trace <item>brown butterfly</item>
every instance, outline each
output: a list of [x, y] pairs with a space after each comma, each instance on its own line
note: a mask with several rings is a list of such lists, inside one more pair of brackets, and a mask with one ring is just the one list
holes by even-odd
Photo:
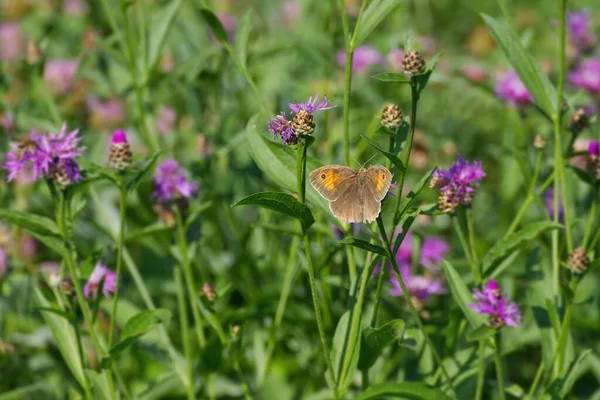
[[379, 165], [372, 166], [367, 169], [362, 168], [358, 171], [350, 167], [339, 165], [329, 165], [317, 169], [311, 172], [310, 177], [311, 184], [323, 197], [329, 201], [330, 209], [334, 216], [347, 223], [372, 222], [377, 218], [381, 209], [381, 202], [386, 195], [391, 185], [392, 175], [388, 169]]

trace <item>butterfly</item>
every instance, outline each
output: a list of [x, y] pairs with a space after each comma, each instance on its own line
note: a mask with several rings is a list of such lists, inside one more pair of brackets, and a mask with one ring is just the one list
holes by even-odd
[[361, 167], [359, 171], [343, 165], [328, 165], [312, 171], [310, 175], [310, 183], [329, 203], [330, 209], [334, 216], [342, 221], [350, 223], [371, 222], [377, 218], [381, 209], [381, 202], [386, 195], [391, 185], [392, 175], [388, 169], [379, 165], [372, 166], [367, 169]]

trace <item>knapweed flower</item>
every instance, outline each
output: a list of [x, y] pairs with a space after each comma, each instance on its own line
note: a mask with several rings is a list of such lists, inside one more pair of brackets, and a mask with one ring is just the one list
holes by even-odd
[[284, 111], [268, 122], [268, 130], [273, 133], [275, 138], [281, 137], [284, 146], [296, 144], [300, 135], [308, 135], [312, 133], [315, 127], [313, 113], [317, 111], [329, 110], [335, 106], [328, 106], [328, 101], [325, 95], [322, 102], [317, 95], [309, 98], [306, 103], [287, 103], [291, 111], [294, 115], [293, 120], [289, 121]]
[[473, 291], [473, 296], [476, 302], [468, 305], [473, 309], [480, 314], [486, 314], [490, 316], [488, 322], [491, 327], [498, 329], [505, 325], [513, 327], [518, 327], [521, 323], [521, 314], [517, 304], [513, 302], [507, 302], [506, 295], [502, 294], [498, 286], [497, 281], [489, 279], [488, 283], [482, 286], [482, 291], [475, 289]]
[[[449, 244], [442, 238], [431, 236], [424, 236], [419, 253], [419, 264], [426, 268], [432, 272], [439, 272], [439, 265], [450, 249]], [[396, 262], [399, 267], [411, 266], [413, 255], [413, 242], [410, 230], [406, 235], [396, 254]], [[374, 273], [380, 273], [381, 264], [374, 269]], [[392, 243], [401, 232], [399, 229], [394, 235]], [[393, 267], [388, 263], [388, 270]]]
[[64, 0], [63, 7], [64, 13], [68, 15], [77, 17], [85, 15], [87, 13], [88, 7], [85, 1], [81, 0]]
[[160, 106], [158, 110], [156, 120], [156, 124], [157, 130], [160, 135], [167, 135], [172, 132], [177, 116], [174, 108], [164, 106]]
[[79, 68], [79, 59], [47, 59], [44, 69], [43, 78], [50, 89], [54, 94], [61, 95], [66, 93], [72, 89], [74, 85], [74, 78]]
[[567, 14], [566, 23], [569, 41], [574, 48], [579, 52], [584, 52], [595, 46], [597, 40], [590, 22], [590, 10], [581, 10], [573, 12]]
[[468, 63], [461, 68], [461, 72], [464, 77], [472, 82], [481, 83], [485, 82], [488, 78], [488, 74], [485, 69], [481, 66], [473, 63]]
[[[410, 299], [418, 312], [422, 312], [424, 308], [425, 303], [429, 301], [432, 295], [442, 294], [445, 292], [441, 278], [436, 278], [430, 273], [426, 273], [422, 275], [414, 275], [410, 265], [403, 265], [399, 267], [400, 273], [408, 291]], [[393, 288], [388, 292], [392, 296], [396, 296], [403, 297], [403, 293], [399, 282], [396, 275], [392, 272], [390, 282]]]
[[533, 98], [517, 74], [514, 70], [510, 70], [496, 81], [495, 88], [496, 95], [503, 101], [508, 104], [515, 106], [523, 106], [533, 102]]
[[31, 171], [34, 181], [43, 176], [52, 179], [62, 188], [81, 179], [80, 171], [75, 158], [81, 155], [86, 148], [78, 146], [82, 138], [77, 137], [78, 129], [67, 133], [65, 123], [62, 128], [61, 132], [57, 134], [49, 133], [40, 136], [33, 134], [28, 138], [19, 143], [12, 143], [11, 147], [13, 151], [6, 153], [6, 160], [3, 166], [9, 173], [8, 178], [9, 182], [15, 179], [21, 171]]
[[381, 125], [386, 127], [394, 131], [402, 124], [402, 118], [403, 114], [398, 105], [393, 103], [385, 105], [384, 109], [380, 118]]
[[[237, 18], [229, 14], [222, 12], [217, 12], [216, 15], [224, 29], [227, 35], [228, 42], [233, 44], [237, 28]], [[216, 42], [218, 40], [212, 31], [213, 30], [209, 30], [208, 33], [210, 39]]]
[[102, 288], [102, 294], [107, 298], [115, 291], [117, 276], [116, 272], [110, 269], [100, 261], [98, 261], [95, 266], [93, 271], [83, 289], [84, 296], [89, 299], [95, 299], [98, 294], [98, 290], [100, 283], [104, 280]]
[[116, 98], [110, 99], [103, 101], [95, 97], [89, 97], [85, 103], [90, 114], [89, 118], [89, 122], [92, 127], [96, 129], [113, 128], [120, 126], [126, 121], [125, 108], [124, 103], [120, 100]]
[[23, 55], [24, 42], [18, 22], [8, 22], [0, 24], [0, 59], [8, 63], [12, 63], [18, 61]]
[[475, 195], [481, 179], [486, 176], [480, 159], [471, 163], [465, 160], [459, 155], [457, 161], [447, 170], [438, 169], [434, 173], [430, 183], [430, 187], [441, 190], [438, 200], [438, 207], [445, 213], [452, 214], [460, 205], [469, 205], [472, 201]]
[[167, 202], [174, 200], [191, 198], [198, 188], [198, 183], [187, 181], [186, 172], [175, 159], [168, 159], [157, 166], [153, 179], [155, 188], [153, 196], [160, 202]]
[[[542, 199], [544, 203], [545, 209], [549, 217], [552, 219], [554, 218], [554, 188], [550, 188], [543, 193]], [[564, 206], [562, 200], [562, 198], [559, 194], [558, 203], [558, 221], [562, 223], [564, 220]]]
[[569, 80], [573, 86], [584, 89], [594, 95], [600, 96], [600, 58], [594, 58], [586, 60], [582, 60], [577, 66], [569, 75]]
[[109, 167], [118, 170], [123, 170], [131, 165], [133, 156], [128, 142], [126, 132], [122, 130], [116, 130], [113, 134], [109, 151]]
[[[368, 70], [371, 65], [382, 65], [385, 61], [382, 55], [375, 47], [368, 45], [361, 45], [356, 48], [353, 54], [352, 61], [352, 72], [359, 74]], [[344, 67], [346, 63], [346, 51], [343, 49], [336, 54], [336, 59], [339, 66]]]
[[425, 60], [419, 52], [415, 50], [410, 50], [405, 53], [402, 64], [402, 68], [406, 76], [411, 77], [422, 74], [425, 70], [426, 66]]
[[585, 248], [581, 247], [576, 247], [569, 256], [567, 260], [567, 267], [575, 274], [582, 274], [588, 269], [589, 263], [589, 259], [586, 254]]
[[599, 142], [595, 140], [591, 140], [589, 144], [588, 149], [587, 165], [586, 165], [588, 172], [592, 177], [592, 178], [596, 180], [600, 180], [600, 146]]

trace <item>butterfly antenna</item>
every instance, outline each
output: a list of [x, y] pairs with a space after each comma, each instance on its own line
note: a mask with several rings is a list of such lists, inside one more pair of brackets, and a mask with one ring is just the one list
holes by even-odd
[[361, 169], [364, 168], [365, 165], [374, 158], [377, 154], [376, 152], [375, 154], [368, 159], [361, 167]]
[[353, 161], [357, 163], [357, 165], [361, 165], [359, 161], [353, 157], [351, 157]]

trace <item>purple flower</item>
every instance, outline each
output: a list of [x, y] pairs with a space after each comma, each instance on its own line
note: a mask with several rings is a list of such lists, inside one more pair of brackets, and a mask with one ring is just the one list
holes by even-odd
[[[371, 45], [361, 45], [355, 49], [352, 60], [352, 69], [354, 73], [360, 73], [368, 70], [369, 66], [379, 64], [384, 64], [385, 60], [379, 51]], [[339, 66], [345, 66], [346, 60], [346, 50], [339, 50], [336, 56], [337, 62]]]
[[123, 124], [126, 119], [124, 103], [118, 99], [109, 99], [105, 101], [102, 101], [95, 97], [91, 97], [87, 100], [86, 105], [90, 113], [89, 121], [92, 126], [97, 129], [118, 127]]
[[98, 261], [95, 266], [93, 271], [83, 289], [84, 296], [89, 299], [95, 299], [98, 295], [97, 291], [101, 281], [104, 279], [102, 290], [103, 295], [108, 298], [115, 290], [117, 277], [116, 273], [110, 269], [100, 261]]
[[[426, 268], [433, 272], [439, 272], [438, 264], [441, 262], [450, 249], [449, 244], [442, 238], [430, 236], [425, 236], [421, 244], [419, 263]], [[409, 231], [406, 235], [396, 254], [396, 261], [399, 267], [411, 267], [413, 255], [413, 245], [411, 232]], [[379, 273], [381, 266], [380, 264], [374, 269], [374, 273]], [[394, 235], [393, 242], [401, 232], [399, 229]], [[391, 270], [391, 265], [389, 262], [387, 267]]]
[[274, 134], [274, 138], [277, 139], [278, 136], [281, 136], [284, 145], [284, 149], [288, 145], [296, 144], [298, 139], [298, 135], [294, 131], [291, 126], [291, 121], [288, 120], [285, 114], [285, 112], [281, 112], [281, 114], [276, 116], [275, 118], [269, 121], [268, 126], [269, 131]]
[[515, 328], [521, 324], [521, 314], [517, 304], [513, 302], [507, 302], [506, 296], [501, 293], [496, 280], [489, 280], [487, 285], [483, 285], [482, 290], [473, 289], [473, 296], [476, 302], [468, 305], [473, 309], [480, 314], [488, 314], [490, 327], [498, 328], [507, 325]]
[[[550, 188], [543, 194], [542, 198], [545, 206], [546, 211], [551, 219], [555, 218], [554, 217], [554, 188]], [[558, 214], [559, 222], [563, 223], [564, 219], [564, 206], [562, 200], [562, 198], [559, 194], [559, 202], [558, 207], [559, 205]]]
[[8, 22], [6, 23], [0, 24], [0, 59], [8, 63], [16, 62], [22, 57], [24, 44], [19, 25], [17, 22]]
[[79, 67], [79, 59], [51, 59], [46, 62], [44, 69], [43, 76], [44, 80], [54, 94], [65, 94], [73, 88], [75, 73], [76, 74]]
[[581, 61], [573, 72], [569, 73], [569, 79], [572, 85], [579, 88], [582, 88], [596, 95], [600, 95], [600, 58], [593, 58], [591, 59]]
[[568, 13], [566, 20], [568, 35], [570, 41], [579, 52], [585, 51], [595, 46], [597, 39], [593, 31], [593, 29], [590, 23], [590, 11], [588, 10], [575, 11], [577, 12]]
[[159, 134], [164, 136], [170, 134], [172, 131], [177, 117], [176, 112], [173, 108], [170, 107], [160, 106], [157, 113], [156, 122], [157, 129]]
[[533, 99], [527, 89], [514, 70], [511, 70], [496, 81], [495, 90], [497, 96], [506, 103], [516, 106], [522, 106], [533, 102]]
[[[399, 267], [402, 279], [403, 279], [407, 287], [410, 296], [414, 297], [426, 303], [432, 295], [443, 294], [444, 290], [441, 279], [435, 277], [430, 274], [420, 275], [413, 275], [410, 265], [403, 265], [405, 266]], [[402, 297], [403, 293], [399, 282], [395, 274], [392, 274], [390, 281], [392, 288], [388, 293], [392, 296], [398, 296]]]
[[198, 188], [198, 184], [194, 182], [189, 182], [186, 178], [186, 172], [175, 159], [168, 159], [157, 166], [154, 179], [155, 190], [153, 196], [156, 197], [159, 202], [166, 202], [181, 198], [191, 198]]
[[5, 275], [6, 275], [8, 263], [8, 257], [6, 251], [3, 246], [0, 246], [0, 282]]
[[593, 157], [598, 157], [600, 153], [600, 146], [599, 142], [595, 140], [591, 140], [588, 146], [588, 154]]
[[315, 95], [314, 97], [311, 96], [306, 103], [287, 103], [293, 113], [297, 113], [301, 110], [305, 110], [309, 113], [313, 113], [317, 111], [327, 110], [336, 107], [334, 106], [328, 106], [328, 101], [325, 95], [323, 98], [323, 102], [319, 102], [319, 96]]
[[82, 16], [86, 14], [88, 8], [86, 2], [79, 0], [64, 0], [63, 10], [67, 15], [76, 16]]
[[431, 186], [440, 190], [440, 195], [444, 196], [451, 203], [457, 207], [461, 205], [467, 205], [471, 203], [475, 195], [481, 179], [486, 176], [480, 160], [471, 163], [463, 159], [459, 154], [458, 159], [448, 170], [443, 170], [439, 169], [435, 171], [431, 182]]
[[[223, 12], [218, 12], [216, 16], [221, 23], [227, 35], [228, 42], [233, 44], [237, 28], [237, 19], [236, 17]], [[216, 42], [217, 40], [212, 30], [209, 30], [208, 34], [211, 40]]]
[[81, 177], [75, 158], [81, 155], [86, 148], [78, 146], [82, 138], [77, 137], [78, 130], [66, 133], [66, 123], [64, 123], [61, 132], [57, 134], [47, 133], [41, 136], [30, 134], [30, 137], [19, 143], [11, 143], [11, 147], [13, 151], [6, 153], [6, 160], [3, 166], [9, 173], [8, 178], [9, 182], [15, 179], [21, 170], [32, 171], [34, 181], [42, 176], [51, 177], [57, 171], [64, 172], [71, 182], [80, 181]]

